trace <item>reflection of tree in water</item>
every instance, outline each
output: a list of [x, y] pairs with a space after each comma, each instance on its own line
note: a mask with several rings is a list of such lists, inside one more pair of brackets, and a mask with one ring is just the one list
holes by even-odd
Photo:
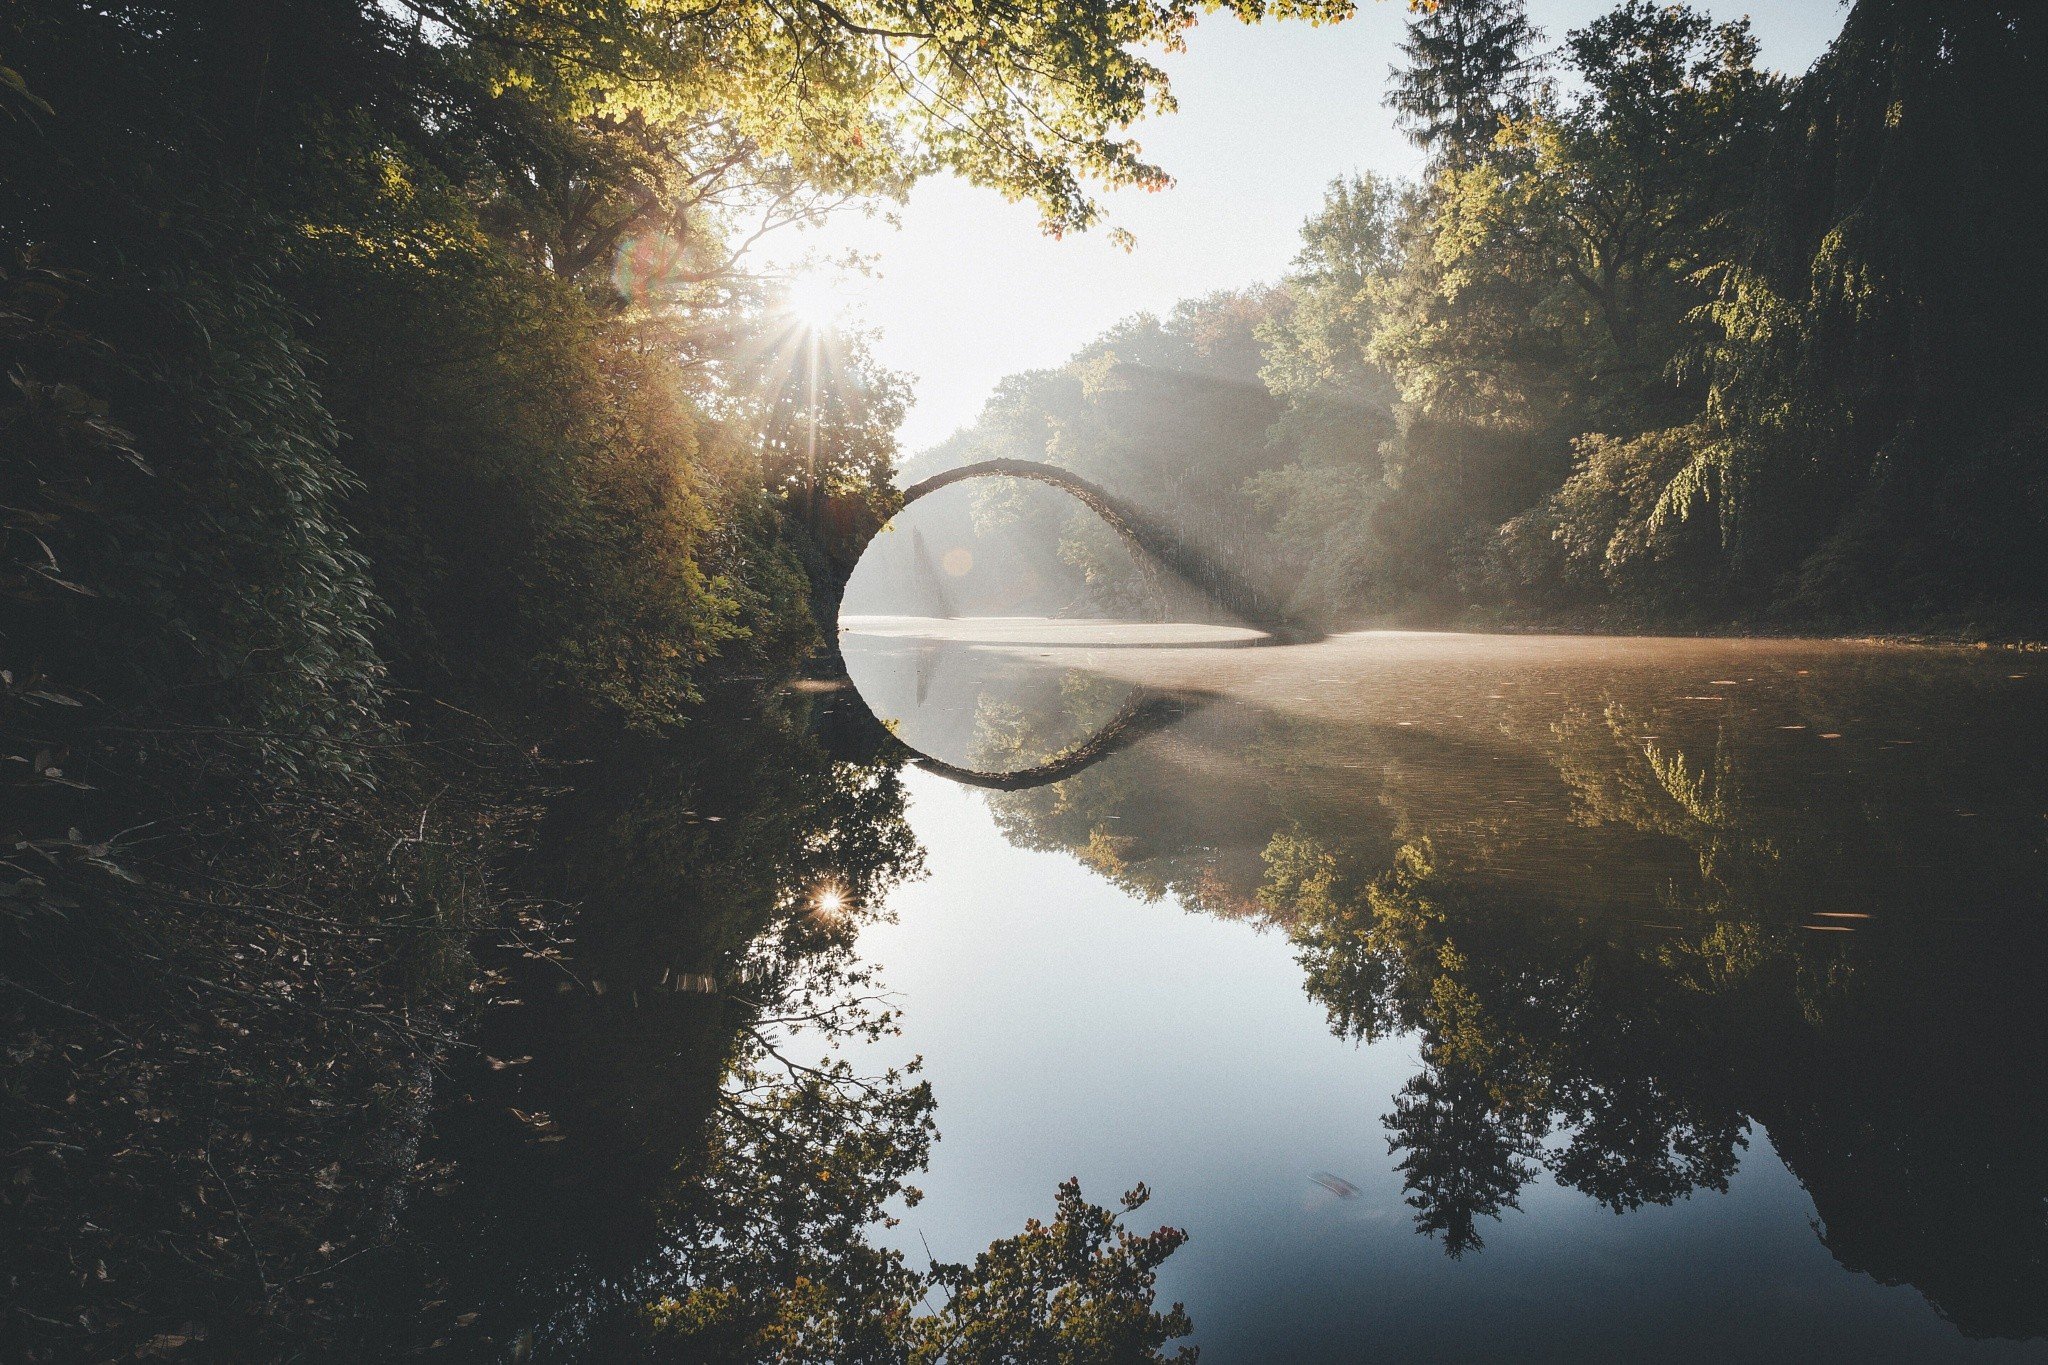
[[[1623, 707], [1572, 714], [1553, 728], [1554, 755], [1579, 820], [1655, 835], [1689, 853], [1696, 871], [1664, 880], [1655, 924], [1614, 923], [1534, 890], [1500, 887], [1480, 864], [1445, 865], [1421, 839], [1370, 881], [1343, 883], [1340, 855], [1283, 834], [1269, 849], [1268, 899], [1288, 912], [1309, 984], [1340, 1033], [1416, 1032], [1425, 1064], [1387, 1119], [1418, 1221], [1454, 1254], [1478, 1246], [1474, 1220], [1499, 1216], [1538, 1167], [1618, 1211], [1727, 1188], [1754, 1119], [1817, 1199], [1829, 1245], [1844, 1262], [1890, 1282], [1911, 1281], [1970, 1332], [2027, 1335], [2048, 1329], [2048, 1231], [2021, 1213], [2048, 1197], [2039, 1087], [2044, 1034], [2016, 961], [2043, 962], [2039, 919], [2009, 921], [1994, 964], [1974, 937], [1928, 931], [1886, 940], [1868, 923], [1852, 942], [1816, 913], [1909, 915], [1961, 892], [1980, 906], [2012, 905], [2013, 886], [2039, 886], [2040, 850], [1951, 871], [1928, 846], [1925, 802], [1818, 801], [1795, 822], [1769, 820], [1746, 794], [1742, 750], [1725, 726], [1700, 764]], [[1957, 1083], [1977, 1079], [1960, 1112]]]
[[1252, 760], [1207, 771], [1147, 750], [1052, 789], [993, 802], [1014, 843], [1069, 850], [1128, 888], [1195, 900], [1190, 869], [1217, 870], [1208, 813], [1221, 806], [1270, 831], [1260, 875], [1226, 893], [1285, 929], [1334, 1032], [1362, 1041], [1412, 1033], [1423, 1061], [1384, 1119], [1419, 1227], [1461, 1256], [1540, 1173], [1619, 1212], [1728, 1188], [1756, 1122], [1814, 1198], [1822, 1238], [1843, 1265], [1919, 1289], [1968, 1334], [2027, 1336], [2048, 1330], [2048, 1097], [2048, 1034], [2037, 1001], [2048, 958], [2043, 773], [1992, 739], [1892, 748], [1883, 764], [1844, 748], [1787, 748], [1780, 726], [1815, 731], [1885, 709], [1876, 685], [1922, 687], [1890, 673], [1728, 719], [1624, 688], [1592, 706], [1514, 699], [1491, 711], [1487, 728], [1387, 730], [1366, 720], [1253, 720], [1212, 743]]
[[[1246, 817], [1256, 822], [1267, 810], [1254, 794], [1237, 801], [1200, 803], [1207, 822], [1187, 825], [1188, 804], [1161, 800], [1162, 793], [1210, 792], [1220, 774], [1242, 771], [1240, 764], [1216, 761], [1204, 743], [1210, 728], [1205, 697], [1153, 693], [1174, 722], [1138, 734], [1136, 743], [1099, 763], [1049, 785], [991, 794], [988, 805], [999, 831], [1015, 846], [1040, 851], [1067, 851], [1129, 895], [1151, 903], [1171, 895], [1185, 907], [1228, 917], [1256, 915], [1257, 846], [1242, 843]], [[988, 718], [985, 760], [997, 764], [1008, 754], [1033, 752], [1061, 723], [1042, 708], [1007, 708], [983, 704]], [[1073, 672], [1062, 681], [1073, 713], [1099, 712], [1130, 694], [1130, 685]]]
[[1057, 676], [1057, 699], [1051, 704], [1023, 704], [984, 694], [978, 701], [968, 763], [982, 772], [1002, 772], [1034, 767], [1066, 751], [1113, 720], [1126, 707], [1135, 689], [1131, 685], [1069, 668]]
[[1511, 1111], [1502, 1111], [1484, 1083], [1467, 1069], [1426, 1064], [1422, 1072], [1405, 1083], [1396, 1098], [1394, 1112], [1386, 1117], [1392, 1150], [1406, 1153], [1399, 1166], [1418, 1230], [1438, 1237], [1453, 1260], [1485, 1246], [1476, 1224], [1481, 1217], [1498, 1218], [1503, 1209], [1518, 1208], [1518, 1192], [1537, 1173], [1531, 1159], [1538, 1154], [1541, 1136]]
[[1176, 1228], [1134, 1235], [1121, 1222], [1148, 1200], [1143, 1186], [1125, 1195], [1118, 1213], [1089, 1203], [1074, 1180], [1059, 1187], [1054, 1218], [994, 1243], [971, 1264], [932, 1263], [914, 1270], [900, 1251], [875, 1245], [870, 1232], [897, 1221], [887, 1210], [921, 1197], [906, 1181], [925, 1165], [935, 1132], [930, 1087], [901, 1075], [861, 1077], [844, 1064], [794, 1065], [765, 1046], [742, 1049], [703, 1145], [669, 1212], [671, 1231], [643, 1293], [649, 1344], [661, 1358], [715, 1361], [991, 1362], [1021, 1360], [1149, 1361], [1166, 1359], [1158, 1348], [1193, 1329], [1179, 1303], [1162, 1314], [1153, 1307], [1156, 1270], [1186, 1239]]
[[[916, 1267], [872, 1237], [918, 1195], [908, 1182], [925, 1164], [935, 1132], [935, 1096], [914, 1070], [865, 1075], [841, 1048], [893, 1029], [893, 1015], [874, 968], [855, 955], [855, 935], [889, 888], [922, 866], [891, 760], [832, 761], [812, 736], [802, 700], [695, 724], [688, 745], [651, 744], [599, 752], [550, 817], [531, 874], [563, 912], [537, 912], [494, 959], [503, 1006], [488, 1007], [467, 1099], [445, 1115], [439, 1160], [452, 1160], [459, 1187], [412, 1218], [437, 1308], [425, 1317], [459, 1345], [531, 1358], [657, 1358], [687, 1360], [905, 1360], [985, 1358], [969, 1349], [1003, 1313], [1036, 1312], [1049, 1339], [1099, 1337], [1141, 1361], [1188, 1327], [1181, 1310], [1153, 1311], [1153, 1272], [1182, 1238], [1170, 1230], [1139, 1238], [1073, 1191], [1061, 1191], [1055, 1220], [992, 1248], [986, 1265]], [[1046, 1245], [1086, 1253], [1047, 1262]]]
[[[1271, 845], [1267, 902], [1287, 911], [1311, 995], [1326, 1005], [1334, 1031], [1357, 1038], [1412, 1031], [1420, 1037], [1424, 1072], [1402, 1090], [1387, 1121], [1422, 1231], [1440, 1234], [1453, 1255], [1482, 1245], [1474, 1223], [1516, 1206], [1516, 1194], [1540, 1167], [1618, 1211], [1680, 1198], [1698, 1188], [1725, 1189], [1742, 1141], [1743, 1121], [1719, 1078], [1718, 1045], [1689, 992], [1669, 990], [1658, 965], [1629, 946], [1582, 932], [1572, 916], [1462, 885], [1439, 872], [1427, 843], [1406, 846], [1392, 869], [1361, 888], [1344, 888], [1336, 874], [1339, 858], [1297, 835], [1281, 835]], [[1563, 1145], [1542, 1145], [1556, 1129], [1571, 1134]]]
[[[1164, 879], [1136, 853], [1137, 838], [1116, 828], [1120, 821], [1100, 817], [1106, 812], [1135, 808], [1142, 799], [1144, 775], [1122, 762], [1103, 763], [1052, 785], [990, 797], [990, 808], [998, 828], [1012, 845], [1041, 851], [1074, 847], [1088, 865], [1128, 893], [1148, 901], [1158, 900], [1167, 888]], [[979, 709], [974, 763], [985, 770], [1000, 771], [1024, 766], [1076, 728], [1077, 718], [1090, 717], [1098, 725], [1115, 715], [1131, 695], [1130, 685], [1074, 670], [1061, 677], [1059, 708], [1019, 707], [984, 699]]]

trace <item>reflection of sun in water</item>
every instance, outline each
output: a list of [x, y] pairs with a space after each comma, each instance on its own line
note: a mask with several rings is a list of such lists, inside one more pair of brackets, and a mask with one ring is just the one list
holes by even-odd
[[949, 575], [957, 577], [964, 576], [973, 570], [974, 562], [971, 552], [964, 547], [956, 546], [946, 551], [941, 560], [942, 566]]
[[829, 330], [839, 322], [846, 312], [849, 302], [837, 279], [822, 271], [807, 271], [790, 276], [785, 289], [783, 307], [790, 317], [807, 330], [817, 332]]

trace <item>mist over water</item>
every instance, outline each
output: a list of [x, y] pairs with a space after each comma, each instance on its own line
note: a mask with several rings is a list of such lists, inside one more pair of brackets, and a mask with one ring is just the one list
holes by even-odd
[[841, 645], [860, 697], [910, 750], [962, 773], [1009, 774], [1057, 762], [1145, 698], [1172, 698], [1172, 717], [1048, 784], [994, 792], [914, 773], [909, 816], [931, 875], [897, 890], [859, 944], [901, 995], [904, 1031], [883, 1053], [924, 1056], [944, 1134], [900, 1244], [963, 1258], [1031, 1212], [1047, 1184], [1074, 1174], [1099, 1191], [1149, 1183], [1147, 1217], [1187, 1228], [1192, 1240], [1162, 1272], [1162, 1297], [1186, 1300], [1206, 1360], [1526, 1357], [2007, 1359], [2048, 1357], [2048, 1030], [2037, 1010], [2048, 964], [2048, 686], [2027, 654], [1811, 640], [1634, 639], [1364, 632], [1305, 646], [1259, 646], [1251, 632], [1153, 622], [845, 617]]

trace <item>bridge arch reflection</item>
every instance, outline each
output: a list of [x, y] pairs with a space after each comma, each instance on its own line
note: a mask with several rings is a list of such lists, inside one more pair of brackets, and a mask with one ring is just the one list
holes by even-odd
[[991, 771], [953, 764], [922, 753], [898, 738], [897, 743], [912, 754], [911, 761], [915, 767], [964, 785], [995, 791], [1021, 791], [1046, 786], [1070, 778], [1150, 735], [1174, 726], [1203, 703], [1200, 696], [1143, 689], [1134, 694], [1112, 717], [1083, 740], [1042, 763], [1024, 769]]

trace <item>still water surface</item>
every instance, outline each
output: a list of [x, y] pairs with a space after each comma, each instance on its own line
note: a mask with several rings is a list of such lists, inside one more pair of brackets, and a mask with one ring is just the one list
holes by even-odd
[[[695, 720], [687, 743], [591, 757], [534, 837], [534, 912], [495, 950], [475, 1062], [450, 1079], [427, 1158], [451, 1174], [410, 1217], [428, 1298], [418, 1322], [446, 1353], [526, 1360], [644, 1358], [651, 1304], [709, 1328], [655, 1358], [721, 1359], [718, 1332], [787, 1310], [800, 1282], [857, 1303], [890, 1273], [886, 1255], [961, 1261], [1051, 1210], [1054, 1186], [1072, 1175], [1098, 1204], [1143, 1181], [1154, 1197], [1131, 1221], [1191, 1234], [1161, 1270], [1161, 1303], [1185, 1302], [1204, 1362], [1555, 1359], [2048, 1360], [2048, 675], [2037, 654], [1844, 643], [1359, 634], [1283, 648], [1219, 627], [887, 618], [849, 621], [841, 646], [856, 689], [788, 695]], [[852, 1077], [922, 1057], [924, 1071], [873, 1088], [804, 1071], [834, 1038]], [[870, 1038], [843, 1003], [887, 990], [901, 1032]]]
[[[889, 1236], [911, 1253], [961, 1259], [1035, 1215], [1069, 1174], [1098, 1199], [1145, 1180], [1155, 1197], [1139, 1216], [1192, 1234], [1161, 1274], [1162, 1296], [1188, 1304], [1205, 1361], [1528, 1358], [2042, 1359], [2048, 1323], [2048, 932], [2048, 687], [2031, 655], [1829, 642], [1663, 640], [1371, 633], [1261, 650], [1198, 628], [853, 620], [843, 646], [859, 694], [899, 738], [951, 776], [911, 772], [909, 817], [929, 874], [896, 890], [858, 942], [901, 998], [903, 1034], [877, 1047], [924, 1058], [942, 1129], [920, 1203]], [[1149, 698], [1167, 707], [1078, 773], [1016, 791], [972, 786], [1046, 768]]]

